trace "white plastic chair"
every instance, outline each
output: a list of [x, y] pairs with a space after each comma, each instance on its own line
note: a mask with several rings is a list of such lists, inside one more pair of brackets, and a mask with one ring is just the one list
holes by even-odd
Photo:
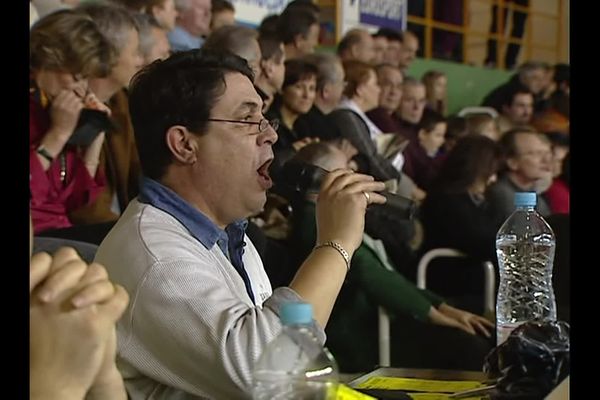
[[461, 117], [465, 117], [469, 115], [476, 114], [487, 114], [491, 116], [491, 117], [495, 119], [499, 116], [497, 111], [493, 108], [489, 107], [477, 106], [472, 106], [470, 107], [466, 107], [459, 111], [458, 116]]
[[[467, 257], [465, 254], [455, 249], [449, 248], [435, 248], [437, 249], [432, 249], [423, 255], [418, 264], [417, 271], [417, 288], [426, 289], [426, 283], [427, 269], [431, 261], [436, 258], [443, 257], [453, 257], [458, 258], [463, 257]], [[493, 263], [489, 261], [481, 262], [484, 270], [484, 315], [493, 315], [495, 311], [495, 301], [494, 297], [495, 291], [495, 281], [496, 277]]]
[[[389, 316], [386, 310], [380, 306], [378, 309], [378, 334], [379, 366], [384, 367], [391, 365], [390, 338], [390, 329]], [[465, 254], [455, 249], [447, 248], [436, 248], [429, 251], [423, 255], [418, 264], [417, 271], [417, 288], [426, 289], [426, 276], [429, 263], [434, 259], [440, 257], [466, 257]], [[484, 269], [484, 315], [493, 315], [495, 307], [495, 301], [494, 297], [495, 289], [495, 269], [491, 261], [486, 261], [481, 264]]]

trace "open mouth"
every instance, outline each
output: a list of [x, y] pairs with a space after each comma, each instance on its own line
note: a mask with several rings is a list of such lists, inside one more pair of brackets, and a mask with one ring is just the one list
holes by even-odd
[[272, 180], [269, 173], [269, 168], [273, 160], [272, 158], [271, 158], [261, 165], [257, 170], [258, 175], [259, 179], [259, 182], [264, 189], [267, 190], [271, 188], [273, 184]]

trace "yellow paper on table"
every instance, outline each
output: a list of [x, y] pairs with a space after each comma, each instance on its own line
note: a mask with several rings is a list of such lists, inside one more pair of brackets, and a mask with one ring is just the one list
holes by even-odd
[[409, 378], [385, 377], [372, 377], [356, 386], [359, 388], [364, 389], [402, 390], [407, 391], [453, 393], [485, 386], [481, 383], [476, 381], [462, 381], [440, 380], [433, 380]]
[[[412, 400], [453, 400], [449, 396], [449, 394], [439, 393], [408, 393]], [[477, 395], [472, 397], [464, 398], [464, 400], [480, 400], [488, 398], [486, 397], [482, 397]]]
[[376, 398], [370, 396], [363, 393], [357, 391], [343, 384], [339, 384], [337, 387], [337, 390], [335, 398], [337, 400], [376, 400]]

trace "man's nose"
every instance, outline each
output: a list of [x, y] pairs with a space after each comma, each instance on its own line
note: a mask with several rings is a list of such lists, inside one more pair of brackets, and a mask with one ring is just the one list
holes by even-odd
[[259, 145], [261, 145], [264, 143], [274, 144], [278, 139], [278, 135], [271, 125], [269, 125], [267, 129], [259, 134], [258, 137]]

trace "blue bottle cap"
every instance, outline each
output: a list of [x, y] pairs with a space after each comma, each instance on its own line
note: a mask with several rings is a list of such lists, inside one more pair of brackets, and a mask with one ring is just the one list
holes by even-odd
[[514, 204], [516, 207], [523, 206], [532, 206], [532, 207], [536, 206], [537, 202], [537, 196], [535, 192], [516, 192], [514, 198]]
[[280, 318], [283, 325], [302, 324], [310, 324], [312, 321], [312, 317], [313, 313], [312, 309], [312, 305], [308, 303], [292, 302], [283, 304], [280, 309]]

